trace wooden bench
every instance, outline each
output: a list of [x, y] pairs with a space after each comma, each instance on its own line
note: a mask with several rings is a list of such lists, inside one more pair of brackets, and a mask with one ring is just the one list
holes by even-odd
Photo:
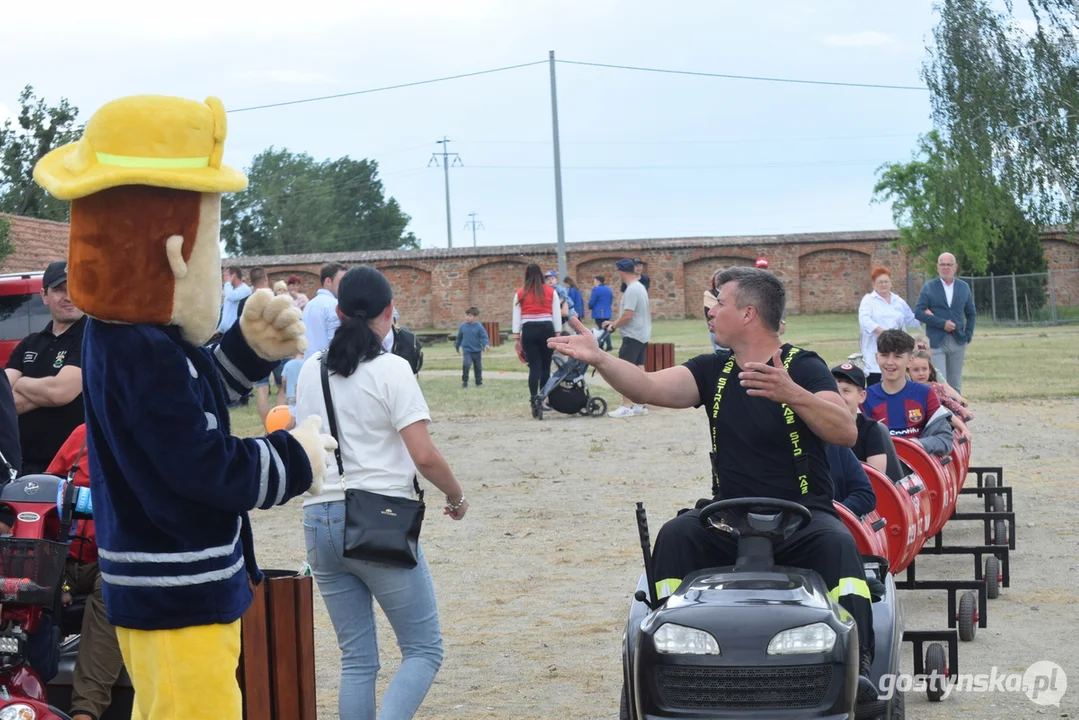
[[427, 331], [429, 332], [416, 332], [414, 333], [422, 346], [428, 346], [439, 343], [447, 342], [451, 333], [445, 332]]

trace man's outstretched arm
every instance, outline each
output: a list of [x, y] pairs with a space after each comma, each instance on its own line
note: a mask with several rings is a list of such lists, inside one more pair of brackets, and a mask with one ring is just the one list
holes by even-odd
[[701, 401], [696, 381], [688, 368], [679, 366], [648, 374], [638, 366], [610, 355], [600, 349], [597, 340], [575, 316], [570, 322], [579, 335], [557, 336], [548, 340], [548, 345], [560, 353], [593, 366], [616, 391], [637, 403], [672, 408], [686, 408], [698, 405]]

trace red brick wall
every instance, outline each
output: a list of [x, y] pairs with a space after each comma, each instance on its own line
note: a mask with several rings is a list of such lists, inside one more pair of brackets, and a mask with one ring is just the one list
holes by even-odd
[[[481, 265], [471, 270], [469, 274], [469, 304], [477, 307], [481, 313], [480, 318], [485, 322], [498, 322], [502, 331], [511, 328], [512, 318], [512, 297], [514, 292], [522, 286], [527, 263], [514, 261], [497, 261]], [[465, 318], [462, 310], [461, 321]]]
[[733, 266], [753, 266], [756, 258], [731, 256], [720, 256], [695, 260], [685, 264], [683, 272], [684, 284], [687, 289], [685, 293], [685, 313], [687, 317], [703, 317], [704, 308], [703, 297], [703, 292], [710, 287], [711, 280], [716, 270]]
[[1052, 273], [1054, 299], [1058, 306], [1072, 306], [1079, 305], [1079, 244], [1062, 241], [1045, 241], [1043, 244], [1048, 265]]
[[805, 313], [847, 311], [857, 308], [861, 298], [871, 289], [871, 256], [866, 253], [843, 248], [812, 250], [799, 257], [800, 296], [799, 311]]
[[434, 304], [431, 294], [432, 276], [430, 272], [416, 267], [400, 265], [390, 265], [379, 268], [386, 277], [394, 291], [394, 305], [399, 313], [401, 324], [411, 327], [430, 327], [433, 323], [432, 311]]
[[[576, 279], [587, 302], [594, 274], [603, 274], [614, 291], [617, 310], [620, 280], [614, 266], [623, 257], [642, 259], [651, 278], [650, 303], [654, 319], [698, 318], [703, 310], [701, 296], [715, 268], [735, 264], [751, 264], [757, 257], [766, 256], [771, 271], [785, 284], [788, 313], [853, 311], [871, 286], [870, 269], [877, 264], [891, 268], [895, 290], [904, 296], [909, 264], [903, 251], [893, 246], [896, 232], [868, 232], [864, 233], [831, 233], [743, 238], [691, 238], [567, 244], [567, 271]], [[295, 271], [309, 281], [307, 294], [314, 295], [320, 265], [332, 259], [349, 265], [368, 264], [383, 270], [389, 276], [404, 323], [411, 327], [456, 328], [470, 304], [481, 308], [481, 319], [509, 327], [512, 309], [509, 297], [522, 284], [525, 264], [536, 261], [544, 271], [558, 267], [554, 245], [541, 245], [353, 253], [237, 259], [244, 268], [263, 265], [274, 280]], [[1048, 237], [1045, 242], [1047, 257], [1053, 269], [1077, 268], [1076, 272], [1053, 274], [1062, 298], [1079, 304], [1079, 245]], [[916, 290], [908, 302], [916, 301]]]

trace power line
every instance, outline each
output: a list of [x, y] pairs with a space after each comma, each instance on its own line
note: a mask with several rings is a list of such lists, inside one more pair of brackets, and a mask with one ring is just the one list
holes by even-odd
[[[834, 136], [791, 138], [787, 137], [759, 138], [736, 138], [721, 140], [561, 140], [562, 144], [583, 145], [609, 145], [613, 146], [628, 145], [719, 145], [761, 143], [823, 142], [903, 138], [917, 137], [918, 133], [909, 133], [849, 136]], [[516, 145], [550, 145], [550, 140], [466, 140], [456, 141], [463, 144]]]
[[473, 247], [477, 247], [476, 234], [477, 229], [486, 230], [481, 220], [477, 222], [476, 217], [477, 213], [474, 211], [468, 214], [471, 219], [465, 223], [465, 228], [471, 227], [473, 239]]
[[863, 88], [928, 91], [925, 86], [913, 86], [814, 80], [810, 80], [774, 77], [741, 75], [708, 72], [676, 70], [591, 62], [564, 60], [556, 60], [558, 63], [646, 72], [742, 80], [799, 84]]
[[273, 103], [228, 110], [231, 113], [235, 113], [279, 107], [334, 99], [423, 85], [489, 74], [527, 67], [545, 63], [548, 61], [537, 61], [520, 64], [455, 75], [374, 88], [311, 98]]

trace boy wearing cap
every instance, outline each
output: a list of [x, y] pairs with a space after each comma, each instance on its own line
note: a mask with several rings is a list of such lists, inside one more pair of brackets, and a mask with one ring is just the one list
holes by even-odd
[[[651, 324], [648, 294], [636, 273], [634, 261], [630, 259], [622, 259], [615, 265], [626, 288], [622, 295], [619, 317], [615, 320], [604, 323], [603, 328], [611, 332], [617, 329], [621, 330], [622, 342], [618, 354], [618, 358], [642, 367], [645, 363], [647, 345], [650, 340]], [[622, 406], [607, 414], [614, 419], [649, 414], [646, 406], [634, 403], [627, 397], [623, 395]]]
[[44, 274], [41, 296], [52, 318], [42, 331], [28, 335], [12, 352], [6, 370], [18, 413], [22, 455], [22, 475], [43, 473], [69, 435], [82, 423], [84, 414], [81, 360], [83, 332], [87, 322], [84, 313], [73, 304], [68, 294], [66, 260], [50, 263]]
[[576, 314], [572, 309], [567, 290], [559, 281], [558, 274], [555, 270], [550, 270], [545, 274], [544, 279], [545, 284], [552, 287], [555, 291], [559, 298], [561, 313], [563, 332], [568, 334], [570, 326], [568, 320], [571, 315], [575, 316]]
[[876, 421], [870, 419], [861, 413], [860, 408], [866, 397], [866, 379], [863, 371], [853, 364], [844, 363], [830, 369], [837, 382], [839, 393], [855, 421], [858, 433], [857, 441], [852, 449], [857, 460], [867, 463], [887, 476], [893, 481], [899, 481], [903, 476], [902, 469], [887, 427]]

